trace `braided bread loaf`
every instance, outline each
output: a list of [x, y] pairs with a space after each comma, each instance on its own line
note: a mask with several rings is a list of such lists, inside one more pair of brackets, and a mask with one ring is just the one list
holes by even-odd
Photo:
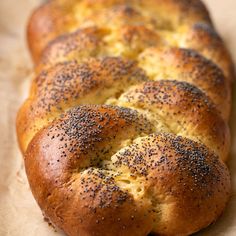
[[18, 112], [17, 121], [17, 131], [20, 147], [24, 156], [26, 171], [32, 192], [44, 214], [50, 221], [71, 236], [82, 235], [139, 235], [144, 236], [150, 233], [161, 235], [189, 235], [207, 226], [216, 220], [226, 206], [230, 193], [230, 177], [225, 163], [229, 152], [230, 136], [227, 122], [230, 114], [231, 98], [231, 87], [234, 75], [232, 60], [221, 39], [215, 31], [206, 8], [200, 0], [54, 0], [41, 6], [33, 13], [28, 26], [28, 42], [35, 64], [35, 78], [33, 79], [29, 97]]

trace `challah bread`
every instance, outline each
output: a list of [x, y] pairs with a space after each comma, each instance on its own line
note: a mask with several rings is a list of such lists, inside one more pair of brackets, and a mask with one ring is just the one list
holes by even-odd
[[69, 235], [119, 235], [123, 236], [138, 235], [144, 236], [150, 233], [157, 235], [188, 235], [198, 231], [215, 221], [223, 211], [230, 195], [230, 179], [228, 170], [223, 161], [227, 160], [230, 142], [229, 128], [227, 122], [230, 114], [231, 102], [231, 89], [234, 76], [233, 65], [231, 58], [221, 39], [215, 31], [206, 8], [200, 0], [86, 0], [76, 1], [54, 0], [44, 4], [35, 11], [30, 19], [28, 27], [28, 40], [30, 49], [35, 62], [35, 74], [28, 98], [19, 111], [17, 118], [17, 131], [20, 147], [24, 156], [26, 171], [31, 189], [36, 200], [48, 220]]
[[[200, 0], [107, 0], [89, 0], [85, 1], [69, 0], [61, 0], [57, 1], [53, 0], [43, 5], [34, 12], [29, 22], [28, 31], [28, 42], [35, 62], [39, 62], [43, 50], [49, 42], [61, 35], [75, 31], [79, 28], [94, 27], [98, 27], [100, 31], [107, 35], [105, 42], [109, 44], [110, 41], [113, 54], [116, 49], [121, 50], [128, 50], [122, 54], [134, 53], [141, 49], [153, 44], [158, 46], [165, 45], [194, 49], [213, 61], [221, 68], [227, 77], [232, 79], [233, 75], [233, 66], [231, 58], [221, 39], [214, 29], [207, 10]], [[116, 53], [112, 56], [118, 56]], [[140, 44], [138, 48], [136, 44]]]
[[[33, 136], [44, 126], [55, 118], [59, 117], [61, 113], [77, 105], [86, 104], [103, 104], [108, 102], [112, 99], [119, 98], [129, 88], [136, 84], [141, 84], [149, 79], [145, 74], [145, 72], [136, 66], [136, 63], [116, 58], [105, 58], [103, 59], [93, 59], [83, 64], [79, 64], [75, 62], [69, 62], [62, 64], [58, 64], [54, 67], [44, 72], [33, 81], [30, 97], [26, 101], [19, 113], [17, 126], [21, 148], [24, 152]], [[195, 140], [199, 140], [216, 151], [223, 160], [227, 159], [230, 141], [228, 127], [214, 106], [204, 93], [189, 84], [181, 82], [161, 80], [151, 84], [157, 86], [155, 93], [155, 97], [160, 99], [153, 99], [151, 107], [160, 106], [153, 112], [162, 119], [161, 123], [165, 123], [169, 126], [173, 126], [173, 132], [182, 134]], [[190, 72], [186, 80], [198, 84], [211, 83], [210, 79], [201, 81], [191, 77], [196, 77]], [[174, 62], [172, 67], [167, 65], [169, 72], [175, 74], [177, 80], [179, 74], [184, 71], [184, 67], [179, 73], [178, 64], [175, 71]], [[188, 67], [193, 67], [190, 60]], [[159, 64], [163, 72], [166, 70]], [[210, 65], [207, 72], [211, 73]], [[163, 95], [167, 99], [161, 99]], [[218, 90], [218, 94], [220, 94], [220, 87]], [[209, 77], [206, 73], [205, 78]], [[151, 108], [148, 108], [149, 114]], [[150, 104], [150, 101], [145, 102]]]
[[[157, 47], [149, 47], [137, 56], [136, 60], [139, 62], [139, 67], [143, 68], [151, 80], [175, 79], [181, 81], [186, 81], [200, 88], [207, 93], [207, 94], [217, 106], [223, 117], [227, 120], [230, 114], [231, 96], [231, 82], [225, 77], [220, 69], [213, 63], [194, 51], [189, 49]], [[108, 47], [106, 44], [99, 46], [97, 42], [101, 41], [96, 38], [96, 40], [91, 39], [90, 32], [94, 33], [93, 29], [89, 28], [84, 29], [73, 35], [69, 35], [68, 37], [61, 37], [49, 44], [42, 57], [42, 61], [39, 65], [36, 70], [39, 71], [50, 68], [59, 63], [62, 63], [71, 60], [75, 60], [79, 63], [86, 61], [90, 57], [101, 57], [105, 55], [113, 56], [112, 47]]]
[[33, 193], [44, 213], [53, 223], [59, 226], [69, 235], [147, 235], [151, 233], [162, 235], [188, 235], [206, 226], [219, 216], [226, 203], [229, 194], [230, 182], [227, 169], [217, 156], [202, 144], [172, 134], [156, 132], [156, 127], [138, 112], [126, 108], [107, 106], [84, 105], [71, 110], [45, 128], [38, 132], [30, 144], [25, 157], [26, 170]]
[[[143, 25], [154, 30], [158, 29], [170, 31], [179, 29], [179, 27], [188, 27], [196, 22], [211, 23], [207, 10], [201, 2], [194, 1], [156, 0], [144, 1], [128, 0], [103, 0], [93, 1], [95, 0], [84, 1], [70, 0], [72, 1], [61, 0], [57, 1], [50, 1], [39, 8], [34, 12], [29, 22], [28, 31], [29, 46], [36, 62], [40, 57], [41, 51], [44, 49], [48, 42], [55, 38], [59, 35], [76, 30], [78, 26], [83, 27], [100, 24], [99, 25], [107, 25], [115, 27], [126, 25]], [[166, 14], [168, 12], [173, 14]]]

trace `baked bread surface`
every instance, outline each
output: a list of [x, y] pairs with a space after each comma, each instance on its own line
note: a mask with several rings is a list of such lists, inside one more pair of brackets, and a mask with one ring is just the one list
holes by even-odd
[[230, 145], [230, 134], [228, 124], [231, 106], [231, 89], [234, 76], [233, 65], [230, 55], [222, 40], [215, 30], [206, 8], [200, 0], [83, 0], [79, 1], [53, 0], [44, 4], [34, 11], [29, 21], [27, 34], [29, 47], [35, 64], [35, 69], [29, 96], [18, 112], [17, 119], [17, 132], [19, 144], [24, 157], [27, 176], [34, 197], [48, 220], [70, 236], [111, 235], [123, 236], [138, 235], [189, 235], [206, 227], [217, 219], [223, 211], [230, 195], [230, 179], [228, 169], [224, 163], [227, 159]]

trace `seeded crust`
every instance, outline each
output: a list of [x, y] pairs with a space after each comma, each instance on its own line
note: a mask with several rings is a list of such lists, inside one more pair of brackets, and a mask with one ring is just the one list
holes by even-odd
[[30, 95], [18, 113], [17, 122], [17, 129], [20, 146], [24, 153], [30, 141], [33, 137], [41, 128], [60, 115], [64, 111], [76, 106], [83, 104], [102, 104], [111, 97], [120, 95], [125, 88], [144, 81], [147, 81], [148, 79], [143, 70], [137, 67], [135, 62], [130, 61], [119, 58], [105, 58], [101, 60], [91, 60], [84, 64], [79, 64], [75, 62], [70, 62], [59, 64], [55, 67], [49, 70], [42, 72], [33, 82]]
[[[160, 124], [166, 124], [171, 127], [172, 132], [180, 134], [203, 143], [216, 152], [225, 161], [228, 156], [230, 137], [228, 127], [213, 104], [203, 92], [190, 84], [185, 82], [180, 82], [168, 80], [159, 80], [154, 83], [153, 82], [142, 84], [146, 81], [150, 81], [143, 70], [137, 67], [136, 63], [128, 60], [122, 60], [119, 58], [106, 58], [99, 60], [92, 59], [86, 63], [82, 64], [71, 62], [56, 65], [53, 69], [46, 71], [36, 78], [32, 86], [31, 95], [26, 101], [19, 113], [17, 119], [17, 126], [20, 145], [24, 153], [30, 141], [38, 131], [55, 118], [59, 117], [61, 113], [73, 107], [84, 104], [103, 104], [110, 101], [115, 104], [116, 98], [121, 101], [124, 97], [130, 102], [135, 95], [135, 97], [131, 103], [117, 103], [121, 106], [131, 107], [135, 109], [140, 107], [137, 100], [143, 97], [133, 86], [136, 84], [141, 84], [147, 93], [146, 89], [150, 85], [150, 93], [154, 92], [154, 99], [147, 99], [140, 106], [152, 115], [161, 115]], [[186, 73], [189, 71], [189, 78], [194, 77], [194, 73], [190, 73], [197, 67], [191, 68], [190, 59], [187, 65], [183, 59], [182, 68], [177, 63], [176, 70], [180, 69], [182, 73], [187, 66]], [[130, 88], [133, 92], [130, 99], [123, 93]], [[165, 75], [165, 70], [159, 62], [159, 66]], [[193, 54], [193, 60], [198, 60], [198, 57]], [[168, 60], [173, 67], [175, 62]], [[211, 71], [208, 69], [209, 77], [211, 79]], [[150, 77], [155, 79], [158, 75], [153, 75]], [[158, 97], [162, 97], [161, 105]], [[198, 85], [202, 82], [196, 79]], [[157, 66], [155, 73], [159, 71]], [[151, 107], [155, 110], [150, 111]], [[157, 120], [156, 116], [153, 120]], [[171, 76], [170, 68], [169, 72]]]
[[48, 221], [60, 228], [69, 236], [89, 236], [172, 235], [190, 235], [211, 224], [221, 215], [230, 196], [230, 181], [229, 172], [224, 163], [227, 159], [230, 145], [230, 137], [228, 123], [231, 105], [231, 90], [234, 73], [231, 57], [222, 40], [215, 30], [204, 4], [198, 0], [61, 0], [51, 0], [36, 9], [29, 20], [28, 31], [28, 41], [30, 50], [35, 63], [35, 77], [32, 82], [29, 96], [19, 111], [17, 117], [17, 135], [21, 150], [24, 155], [25, 167], [32, 193]]
[[[62, 0], [58, 1], [50, 1], [39, 8], [33, 13], [28, 25], [28, 40], [30, 48], [33, 54], [33, 58], [37, 61], [41, 53], [42, 49], [46, 46], [49, 41], [66, 32], [70, 32], [77, 28], [87, 25], [97, 23], [101, 21], [101, 24], [109, 22], [112, 17], [114, 20], [119, 19], [115, 22], [123, 22], [127, 19], [134, 19], [132, 23], [141, 22], [145, 19], [160, 28], [176, 28], [180, 25], [181, 26], [190, 25], [195, 22], [204, 22], [211, 24], [208, 13], [204, 5], [199, 1], [194, 0], [190, 1], [184, 0], [179, 1], [171, 0], [155, 0], [147, 1], [143, 0], [139, 1], [131, 0], [93, 0], [79, 1], [73, 0], [68, 2], [67, 0]], [[173, 14], [166, 16], [164, 12], [172, 12]], [[122, 11], [117, 10], [120, 6], [124, 6]], [[147, 11], [149, 15], [145, 16]]]
[[[155, 76], [154, 80], [161, 79], [175, 79], [188, 82], [202, 89], [212, 100], [218, 107], [218, 109], [227, 121], [229, 117], [231, 104], [231, 77], [226, 77], [222, 72], [218, 66], [211, 61], [203, 57], [195, 51], [190, 49], [183, 49], [175, 47], [171, 48], [166, 48], [158, 36], [140, 26], [136, 26], [128, 29], [123, 28], [124, 34], [119, 41], [118, 37], [113, 36], [113, 39], [105, 40], [106, 32], [93, 27], [80, 30], [72, 34], [62, 36], [50, 43], [43, 54], [41, 62], [36, 69], [36, 73], [53, 67], [57, 64], [72, 60], [74, 60], [80, 63], [85, 61], [91, 57], [120, 56], [131, 59], [135, 59], [139, 61], [139, 66], [144, 69], [149, 76]], [[118, 39], [118, 41], [114, 41], [114, 38]], [[160, 45], [163, 47], [154, 47]]]
[[[106, 0], [97, 1], [93, 0], [73, 1], [60, 0], [62, 1], [50, 1], [39, 8], [33, 13], [29, 22], [28, 31], [28, 40], [30, 49], [35, 62], [40, 62], [43, 55], [43, 51], [49, 43], [61, 35], [71, 37], [78, 28], [96, 27], [105, 34], [107, 39], [112, 41], [110, 47], [113, 52], [118, 48], [118, 54], [121, 53], [126, 56], [136, 58], [135, 54], [144, 48], [153, 45], [160, 46], [167, 45], [173, 47], [189, 48], [199, 52], [219, 66], [231, 81], [234, 77], [233, 64], [229, 53], [220, 37], [214, 29], [207, 10], [200, 0], [193, 0], [189, 1], [185, 0], [154, 0], [148, 1], [142, 0], [138, 1], [134, 0]], [[170, 12], [174, 14], [164, 14]]]
[[203, 143], [220, 156], [222, 160], [227, 160], [230, 141], [229, 138], [230, 136], [228, 127], [217, 112], [213, 104], [209, 102], [204, 94], [197, 88], [187, 83], [176, 81], [157, 81], [155, 82], [148, 82], [131, 87], [128, 91], [124, 93], [117, 99], [111, 99], [109, 103], [115, 105], [132, 108], [148, 114], [159, 116], [162, 122], [168, 126], [172, 133]]
[[203, 145], [179, 136], [164, 133], [148, 134], [153, 132], [153, 127], [146, 119], [133, 110], [117, 107], [88, 105], [72, 109], [61, 118], [40, 131], [30, 144], [25, 156], [25, 162], [27, 174], [32, 191], [41, 208], [54, 224], [58, 225], [69, 235], [134, 235], [146, 235], [150, 233], [161, 235], [188, 235], [208, 225], [221, 214], [230, 193], [230, 182], [227, 168], [217, 156]]
[[149, 76], [155, 80], [166, 79], [175, 79], [175, 80], [188, 82], [202, 90], [213, 102], [215, 104], [225, 120], [227, 121], [229, 117], [230, 113], [231, 105], [231, 84], [223, 74], [221, 70], [213, 63], [209, 60], [205, 58], [200, 56], [197, 52], [190, 50], [173, 48], [169, 49], [165, 49], [149, 48], [142, 53], [139, 58], [139, 66], [145, 70]]

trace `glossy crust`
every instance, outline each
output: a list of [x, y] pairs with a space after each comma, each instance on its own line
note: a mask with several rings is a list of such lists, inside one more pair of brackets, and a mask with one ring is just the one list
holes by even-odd
[[223, 42], [215, 30], [204, 4], [197, 0], [52, 0], [35, 10], [30, 19], [28, 27], [28, 43], [35, 62], [35, 77], [32, 82], [29, 96], [19, 111], [17, 117], [17, 135], [24, 158], [29, 183], [34, 196], [48, 221], [60, 228], [70, 236], [99, 236], [162, 235], [188, 235], [198, 231], [215, 221], [223, 211], [230, 195], [230, 180], [228, 170], [224, 163], [228, 156], [230, 141], [228, 122], [231, 105], [231, 89], [234, 76], [233, 65], [230, 55]]
[[232, 59], [230, 55], [230, 54], [225, 46], [223, 41], [213, 28], [206, 24], [202, 23], [198, 23], [194, 25], [193, 26], [184, 39], [182, 43], [181, 47], [189, 47], [194, 49], [197, 51], [202, 53], [206, 58], [210, 59], [217, 65], [221, 68], [227, 78], [228, 78], [232, 81], [234, 78], [234, 67]]
[[151, 77], [155, 80], [169, 79], [170, 78], [180, 81], [184, 81], [190, 83], [194, 85], [203, 91], [213, 102], [215, 104], [225, 120], [227, 121], [229, 117], [230, 113], [231, 105], [231, 82], [225, 77], [220, 69], [211, 61], [203, 57], [196, 52], [191, 50], [182, 49], [176, 48], [167, 49], [149, 48], [144, 51], [139, 57], [139, 66], [144, 69], [150, 77]]
[[146, 82], [142, 84], [134, 86], [124, 93], [117, 99], [111, 99], [110, 103], [114, 105], [118, 105], [122, 107], [128, 107], [139, 111], [139, 112], [151, 115], [155, 121], [159, 118], [161, 124], [162, 122], [169, 128], [169, 132], [205, 144], [208, 148], [215, 151], [221, 159], [225, 161], [227, 159], [230, 141], [230, 133], [227, 124], [224, 122], [212, 103], [208, 99], [200, 90], [190, 84], [176, 81], [158, 81], [154, 82]]
[[143, 70], [137, 67], [135, 62], [119, 59], [121, 58], [105, 58], [101, 60], [91, 60], [88, 62], [81, 65], [75, 62], [71, 62], [60, 64], [49, 70], [43, 72], [33, 81], [30, 95], [21, 108], [17, 117], [17, 129], [20, 146], [24, 153], [30, 141], [33, 137], [40, 129], [65, 111], [72, 107], [84, 104], [102, 104], [111, 97], [120, 95], [124, 89], [135, 84], [148, 80]]
[[[28, 42], [35, 61], [39, 59], [41, 52], [48, 42], [60, 35], [66, 32], [70, 32], [77, 28], [89, 25], [103, 24], [109, 22], [113, 25], [123, 25], [127, 19], [134, 24], [141, 23], [150, 22], [150, 25], [157, 29], [159, 28], [176, 29], [180, 26], [188, 26], [196, 22], [204, 22], [211, 24], [208, 13], [205, 7], [200, 1], [196, 0], [186, 1], [188, 0], [153, 0], [147, 1], [143, 0], [139, 1], [133, 0], [86, 0], [82, 1], [72, 0], [69, 1], [65, 0], [52, 0], [37, 9], [33, 13], [29, 22], [28, 31]], [[171, 16], [164, 14], [167, 12], [172, 12]], [[143, 14], [148, 11], [148, 15]]]
[[146, 235], [151, 232], [158, 235], [188, 235], [208, 225], [220, 215], [228, 199], [230, 191], [229, 173], [225, 165], [211, 152], [203, 145], [179, 136], [163, 133], [149, 135], [153, 128], [146, 119], [129, 109], [105, 106], [82, 106], [68, 112], [61, 118], [39, 132], [30, 144], [25, 156], [26, 169], [32, 191], [41, 208], [54, 224], [59, 225], [70, 236], [83, 235]]
[[[134, 85], [142, 83], [150, 79], [159, 80], [155, 83], [148, 83], [156, 88], [150, 89], [150, 92], [155, 92], [155, 98], [151, 103], [151, 107], [159, 109], [153, 111], [154, 115], [160, 115], [160, 109], [163, 113], [161, 123], [166, 124], [171, 127], [171, 122], [174, 128], [174, 132], [186, 136], [204, 143], [218, 154], [223, 160], [227, 160], [230, 140], [230, 136], [227, 125], [208, 97], [200, 90], [188, 83], [182, 82], [183, 74], [186, 74], [187, 81], [205, 88], [210, 94], [223, 96], [223, 91], [220, 90], [224, 78], [222, 74], [213, 73], [217, 69], [214, 66], [211, 73], [211, 65], [206, 61], [201, 62], [201, 57], [187, 51], [173, 50], [174, 53], [170, 52], [170, 58], [168, 61], [167, 69], [170, 76], [166, 77], [166, 68], [162, 65], [160, 56], [162, 52], [157, 54], [158, 66], [154, 67], [151, 62], [147, 61], [146, 55], [142, 66], [150, 65], [152, 69], [147, 68], [146, 70], [152, 77], [147, 77], [144, 71], [138, 67], [135, 62], [124, 60], [117, 58], [92, 59], [83, 64], [78, 64], [74, 62], [59, 64], [44, 72], [33, 81], [30, 97], [26, 101], [18, 114], [17, 121], [17, 128], [20, 146], [24, 153], [30, 141], [39, 130], [62, 113], [72, 107], [84, 104], [103, 104], [109, 101], [115, 103], [116, 98], [126, 96], [124, 92]], [[121, 106], [135, 107], [138, 101], [134, 100], [131, 104], [118, 104]], [[175, 56], [180, 54], [182, 60], [177, 60], [175, 68]], [[167, 60], [169, 50], [162, 53]], [[160, 103], [158, 96], [167, 98]], [[206, 80], [198, 79], [202, 74]], [[170, 80], [170, 78], [178, 79], [180, 82]], [[155, 56], [149, 55], [155, 62]], [[150, 110], [150, 106], [143, 109]], [[196, 65], [200, 60], [200, 66]], [[207, 70], [203, 69], [206, 64]], [[190, 58], [194, 63], [191, 64]], [[159, 73], [157, 76], [153, 73]], [[195, 69], [197, 73], [193, 73]], [[213, 88], [217, 88], [216, 92]]]
[[215, 103], [225, 119], [228, 120], [230, 112], [231, 102], [231, 78], [225, 76], [216, 64], [205, 58], [195, 51], [190, 49], [183, 49], [175, 47], [171, 48], [165, 47], [158, 36], [152, 33], [139, 25], [131, 28], [123, 28], [122, 33], [116, 42], [114, 39], [115, 37], [107, 39], [107, 33], [94, 27], [79, 30], [72, 34], [59, 37], [48, 45], [44, 51], [41, 61], [37, 67], [36, 72], [42, 71], [55, 66], [56, 64], [74, 60], [80, 63], [85, 61], [92, 57], [117, 56], [122, 56], [131, 59], [135, 59], [139, 61], [139, 66], [143, 68], [148, 75], [152, 76], [154, 80], [170, 79], [174, 79], [188, 82], [202, 89], [212, 100]]
[[[61, 0], [59, 1], [50, 1], [34, 11], [29, 22], [28, 31], [28, 40], [32, 55], [36, 62], [40, 62], [43, 49], [53, 40], [59, 36], [67, 34], [71, 37], [71, 32], [75, 31], [79, 28], [92, 27], [97, 27], [101, 31], [106, 32], [106, 36], [112, 40], [111, 47], [113, 52], [117, 48], [115, 44], [118, 42], [118, 48], [124, 56], [130, 56], [142, 49], [151, 45], [163, 46], [164, 45], [182, 47], [196, 50], [217, 64], [223, 71], [225, 75], [231, 80], [234, 78], [233, 64], [229, 53], [220, 37], [215, 30], [212, 24], [205, 6], [198, 0], [193, 0], [189, 1], [185, 0], [155, 0], [147, 1], [143, 0], [139, 1], [133, 0], [111, 0], [107, 1], [103, 0], [95, 1], [96, 0], [70, 1]], [[172, 14], [164, 14], [167, 12], [172, 12]], [[138, 42], [130, 42], [133, 40]]]

